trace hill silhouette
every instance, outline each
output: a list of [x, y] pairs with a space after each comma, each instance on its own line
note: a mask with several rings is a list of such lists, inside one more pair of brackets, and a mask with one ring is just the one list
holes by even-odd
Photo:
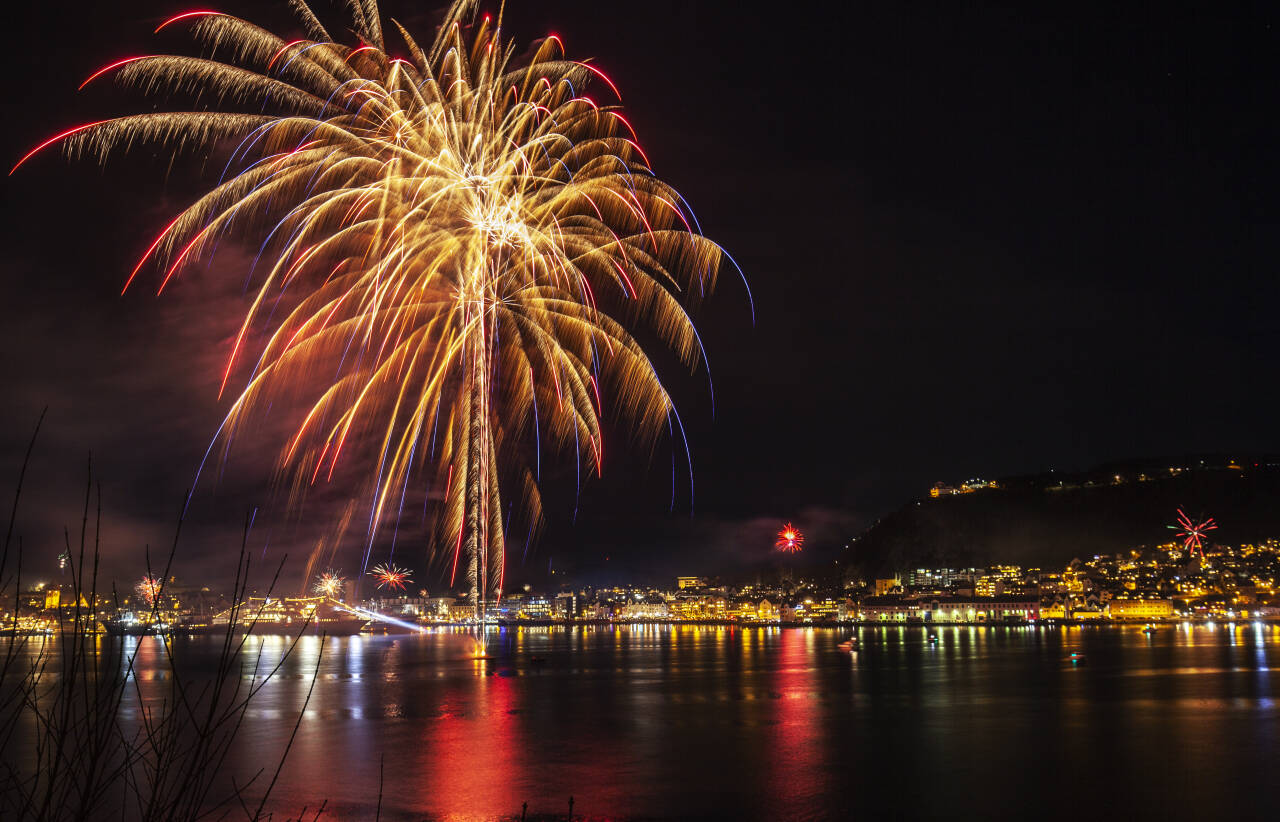
[[872, 578], [915, 567], [979, 567], [1001, 562], [1054, 570], [1072, 559], [1170, 542], [1175, 534], [1166, 527], [1175, 521], [1179, 507], [1192, 517], [1213, 516], [1220, 527], [1210, 534], [1215, 542], [1238, 544], [1280, 537], [1280, 457], [1231, 458], [1214, 455], [1111, 463], [1083, 473], [1064, 475], [1052, 473], [998, 480], [998, 486], [963, 494], [916, 500], [879, 520], [845, 550], [842, 561], [846, 574]]

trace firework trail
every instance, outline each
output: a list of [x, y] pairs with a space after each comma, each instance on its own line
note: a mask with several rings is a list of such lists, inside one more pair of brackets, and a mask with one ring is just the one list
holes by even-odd
[[220, 238], [234, 233], [262, 240], [252, 271], [251, 301], [221, 377], [222, 386], [241, 385], [218, 435], [227, 449], [234, 433], [276, 398], [303, 402], [296, 430], [282, 447], [281, 470], [292, 476], [292, 502], [355, 453], [369, 480], [366, 561], [380, 526], [398, 520], [408, 483], [444, 489], [432, 541], [454, 575], [461, 556], [478, 612], [487, 596], [502, 588], [506, 536], [500, 496], [521, 498], [531, 530], [542, 520], [538, 480], [527, 464], [547, 449], [599, 474], [605, 457], [601, 421], [606, 412], [631, 421], [638, 441], [651, 447], [676, 413], [650, 359], [628, 330], [641, 325], [692, 369], [705, 359], [687, 308], [712, 291], [722, 256], [678, 193], [654, 175], [630, 125], [617, 108], [585, 94], [589, 86], [614, 100], [618, 90], [597, 67], [569, 59], [554, 34], [538, 42], [518, 65], [498, 19], [475, 18], [474, 2], [454, 2], [433, 41], [422, 46], [398, 24], [389, 45], [375, 0], [350, 0], [356, 45], [339, 44], [302, 0], [289, 0], [308, 36], [290, 42], [241, 19], [208, 10], [184, 13], [162, 23], [156, 32], [190, 32], [209, 58], [156, 54], [118, 60], [85, 81], [108, 79], [158, 98], [170, 93], [200, 101], [204, 110], [136, 114], [67, 129], [24, 156], [59, 143], [68, 155], [100, 158], [146, 144], [206, 157], [218, 146], [235, 146], [221, 179], [166, 227], [129, 275], [125, 289], [150, 265], [162, 292], [183, 269], [211, 256]]

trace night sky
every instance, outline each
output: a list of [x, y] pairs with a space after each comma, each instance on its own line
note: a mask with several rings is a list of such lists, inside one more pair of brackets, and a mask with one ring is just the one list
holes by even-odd
[[[830, 558], [851, 536], [938, 481], [1087, 467], [1105, 460], [1188, 452], [1277, 451], [1277, 220], [1277, 12], [1228, 10], [1225, 4], [1037, 4], [1015, 9], [952, 3], [783, 4], [763, 15], [740, 3], [509, 2], [507, 31], [523, 43], [555, 31], [575, 58], [593, 57], [612, 77], [656, 171], [690, 201], [703, 227], [747, 272], [757, 317], [732, 269], [696, 318], [712, 364], [714, 415], [706, 379], [659, 360], [689, 432], [695, 475], [693, 507], [681, 462], [673, 508], [670, 446], [649, 455], [613, 446], [603, 479], [587, 484], [575, 511], [572, 466], [548, 480], [548, 531], [526, 554], [518, 538], [509, 552], [510, 577], [544, 586], [548, 564], [583, 579], [638, 579], [745, 569], [767, 557], [778, 522], [791, 519], [809, 532], [812, 561]], [[150, 151], [101, 167], [48, 152], [4, 182], [6, 242], [0, 298], [0, 486], [7, 498], [40, 408], [50, 407], [31, 468], [19, 529], [35, 569], [51, 570], [66, 524], [78, 533], [88, 452], [103, 487], [103, 549], [110, 574], [139, 576], [145, 543], [163, 555], [196, 466], [227, 407], [217, 400], [218, 372], [242, 313], [243, 250], [229, 246], [156, 299], [154, 278], [121, 298], [120, 285], [156, 234], [216, 171]], [[76, 93], [87, 75], [118, 57], [186, 48], [183, 36], [151, 37], [158, 22], [188, 6], [149, 0], [124, 4], [22, 4], [5, 57], [10, 99], [1, 147], [10, 164], [56, 131], [105, 116], [148, 110], [150, 103], [107, 82]], [[283, 420], [269, 419], [199, 486], [179, 552], [178, 575], [217, 581], [229, 574], [246, 512], [259, 508], [248, 545], [267, 566], [289, 553], [293, 567], [330, 528], [346, 488], [327, 488], [290, 516], [270, 486]], [[398, 536], [396, 555], [433, 592], [444, 584], [411, 525]], [[284, 2], [213, 4], [293, 37]], [[386, 2], [383, 10], [429, 40], [432, 4]], [[322, 0], [314, 7], [328, 23], [343, 13]], [[351, 547], [337, 561], [349, 574], [359, 563]]]

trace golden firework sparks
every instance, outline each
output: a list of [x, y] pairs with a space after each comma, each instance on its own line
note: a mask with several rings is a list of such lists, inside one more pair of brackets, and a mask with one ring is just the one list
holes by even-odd
[[144, 143], [206, 153], [230, 141], [234, 148], [221, 180], [168, 224], [127, 278], [126, 289], [149, 263], [158, 267], [159, 292], [231, 232], [261, 240], [250, 304], [220, 380], [225, 391], [241, 365], [253, 363], [220, 431], [227, 439], [268, 402], [305, 395], [296, 429], [282, 449], [281, 466], [294, 472], [294, 496], [332, 474], [342, 457], [369, 443], [369, 546], [381, 523], [395, 519], [414, 478], [445, 488], [434, 539], [455, 571], [463, 555], [477, 607], [502, 584], [505, 537], [500, 494], [522, 498], [531, 529], [542, 519], [537, 473], [546, 447], [600, 473], [605, 453], [600, 421], [606, 410], [632, 422], [639, 441], [650, 445], [678, 417], [655, 368], [629, 330], [641, 325], [694, 369], [704, 356], [687, 308], [713, 289], [723, 251], [700, 233], [684, 198], [655, 175], [619, 107], [586, 96], [591, 82], [617, 96], [612, 82], [594, 66], [567, 58], [557, 36], [542, 39], [519, 65], [497, 19], [474, 19], [474, 2], [454, 2], [433, 42], [424, 49], [397, 23], [397, 49], [388, 48], [375, 0], [352, 0], [356, 46], [337, 43], [302, 0], [289, 0], [306, 28], [308, 39], [288, 41], [236, 17], [206, 10], [177, 15], [156, 30], [188, 29], [210, 58], [152, 54], [117, 61], [94, 74], [156, 96], [177, 92], [205, 103], [204, 111], [143, 113], [70, 128], [29, 153], [59, 142], [69, 154], [100, 157]]
[[316, 580], [313, 586], [313, 592], [318, 595], [326, 596], [332, 598], [337, 598], [342, 591], [346, 580], [341, 576], [340, 572], [330, 569], [319, 575]]

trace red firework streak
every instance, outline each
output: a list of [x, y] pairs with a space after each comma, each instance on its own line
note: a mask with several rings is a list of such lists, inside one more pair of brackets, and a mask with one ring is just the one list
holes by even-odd
[[778, 533], [775, 547], [779, 550], [790, 553], [800, 552], [803, 545], [804, 539], [803, 533], [788, 522], [783, 527]]
[[1184, 547], [1193, 555], [1198, 551], [1203, 559], [1204, 555], [1203, 542], [1207, 540], [1206, 532], [1218, 528], [1213, 517], [1198, 522], [1193, 520], [1179, 508], [1177, 512], [1178, 516], [1176, 525], [1169, 525], [1168, 528], [1179, 532], [1175, 535], [1184, 541]]

